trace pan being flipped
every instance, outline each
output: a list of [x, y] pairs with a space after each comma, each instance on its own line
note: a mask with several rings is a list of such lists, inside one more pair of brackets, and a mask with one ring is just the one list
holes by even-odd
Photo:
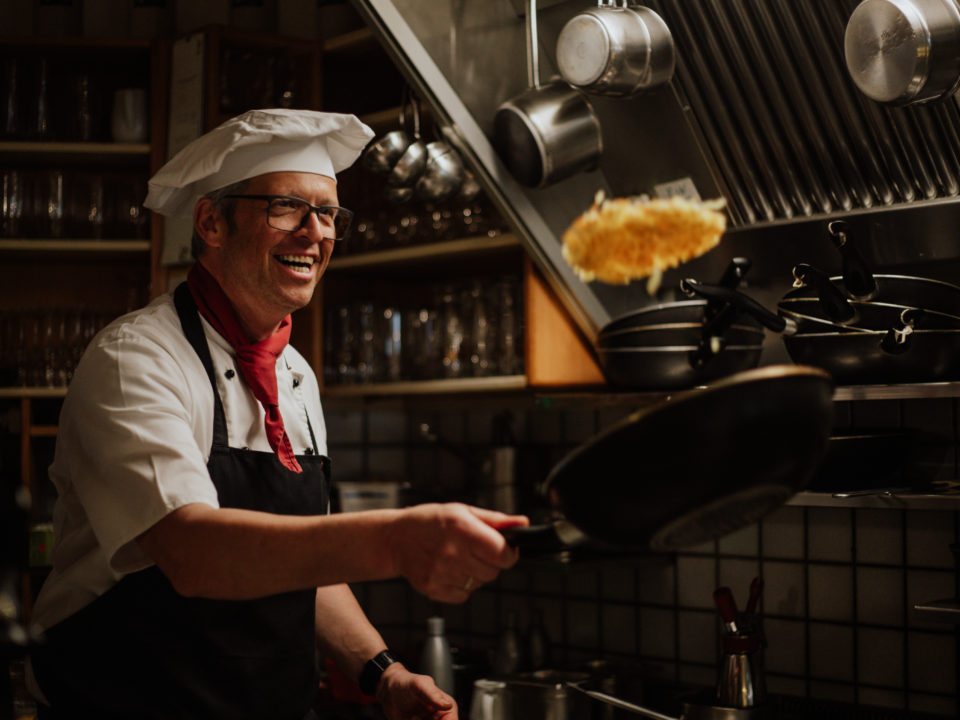
[[[646, 551], [671, 551], [696, 545], [745, 527], [779, 506], [807, 485], [827, 452], [833, 417], [833, 382], [829, 374], [817, 368], [777, 364], [732, 375], [708, 387], [676, 394], [657, 404], [634, 413], [572, 451], [552, 469], [544, 486], [551, 505], [564, 515], [555, 530], [558, 538], [569, 543], [578, 531], [591, 543], [622, 549]], [[508, 533], [509, 539], [524, 550], [524, 531]], [[529, 528], [530, 534], [543, 533], [543, 528]]]

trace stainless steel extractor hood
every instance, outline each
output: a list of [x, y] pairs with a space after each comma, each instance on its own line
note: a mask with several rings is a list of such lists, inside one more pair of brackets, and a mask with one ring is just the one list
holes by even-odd
[[[844, 30], [858, 0], [649, 0], [645, 4], [667, 21], [677, 47], [676, 74], [669, 85], [629, 99], [588, 96], [602, 125], [604, 147], [599, 168], [538, 190], [524, 187], [513, 178], [491, 144], [493, 118], [500, 103], [527, 88], [523, 0], [352, 0], [406, 77], [424, 99], [499, 207], [524, 237], [528, 249], [588, 338], [612, 317], [652, 302], [673, 299], [681, 276], [715, 279], [733, 255], [746, 255], [755, 263], [748, 280], [761, 300], [776, 298], [790, 282], [792, 266], [802, 260], [834, 271], [840, 264], [825, 227], [841, 216], [877, 268], [925, 266], [927, 275], [955, 281], [953, 262], [960, 254], [954, 231], [960, 223], [960, 110], [953, 99], [909, 107], [884, 106], [862, 95], [850, 79], [844, 63]], [[588, 207], [598, 189], [610, 196], [671, 194], [692, 187], [701, 198], [726, 197], [731, 229], [716, 250], [665, 275], [659, 298], [648, 297], [643, 282], [623, 287], [581, 282], [560, 256], [561, 236], [572, 220]], [[554, 74], [556, 38], [566, 21], [593, 4], [585, 0], [540, 0], [539, 11], [540, 67], [544, 79]]]

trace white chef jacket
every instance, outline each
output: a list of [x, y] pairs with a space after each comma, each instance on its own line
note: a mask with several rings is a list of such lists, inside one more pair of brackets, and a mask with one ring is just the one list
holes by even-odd
[[[176, 508], [198, 501], [217, 508], [219, 499], [206, 467], [212, 441], [214, 404], [211, 384], [200, 360], [183, 333], [171, 293], [154, 300], [149, 306], [115, 320], [94, 338], [77, 368], [61, 412], [55, 455], [49, 474], [59, 493], [53, 517], [56, 538], [53, 550], [53, 567], [35, 603], [33, 619], [44, 630], [76, 612], [117, 583], [123, 575], [152, 565], [134, 539]], [[264, 410], [239, 374], [233, 348], [206, 320], [202, 320], [224, 409], [229, 445], [272, 453], [264, 427]], [[277, 361], [280, 412], [295, 454], [305, 454], [313, 448], [307, 422], [308, 416], [320, 455], [327, 453], [325, 428], [316, 377], [304, 358], [289, 345]]]

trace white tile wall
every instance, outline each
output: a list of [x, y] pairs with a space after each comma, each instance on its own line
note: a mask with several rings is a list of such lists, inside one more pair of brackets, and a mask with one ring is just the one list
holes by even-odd
[[678, 596], [677, 601], [681, 607], [692, 608], [714, 608], [713, 591], [717, 587], [716, 576], [716, 562], [714, 558], [691, 557], [682, 555], [677, 557]]
[[770, 615], [793, 617], [803, 617], [806, 612], [806, 592], [805, 569], [802, 564], [794, 562], [767, 561], [763, 565], [763, 575], [765, 584], [763, 606], [764, 612]]
[[[669, 678], [707, 685], [715, 683], [720, 628], [711, 593], [719, 585], [729, 585], [741, 607], [746, 601], [750, 580], [757, 575], [764, 577], [765, 657], [770, 691], [955, 717], [958, 681], [957, 644], [952, 628], [919, 616], [912, 608], [915, 602], [951, 597], [957, 592], [953, 556], [948, 547], [957, 540], [958, 518], [956, 512], [787, 507], [773, 512], [757, 524], [676, 555], [672, 562], [555, 566], [520, 565], [477, 593], [463, 606], [443, 608], [452, 637], [474, 651], [489, 651], [500, 631], [507, 611], [516, 611], [524, 630], [534, 607], [542, 611], [556, 664], [610, 656], [658, 663]], [[425, 485], [462, 483], [465, 468], [455, 457], [416, 439], [416, 422], [426, 418], [445, 438], [483, 448], [495, 410], [486, 405], [468, 410], [399, 411], [393, 407], [360, 413], [343, 411], [328, 415], [335, 474], [406, 467]], [[518, 440], [530, 448], [536, 468], [629, 413], [626, 407], [554, 409], [513, 405]], [[366, 585], [357, 591], [370, 615], [385, 626], [390, 641], [415, 645], [423, 636], [423, 620], [438, 607], [413, 593], [402, 581]], [[954, 402], [934, 401], [915, 408], [904, 402], [848, 403], [839, 406], [838, 426], [921, 426], [934, 435], [954, 416]]]
[[815, 508], [808, 509], [807, 521], [808, 557], [812, 560], [821, 560], [847, 562], [852, 561], [853, 537], [851, 511], [834, 508]]
[[767, 618], [764, 623], [764, 629], [767, 640], [767, 647], [764, 652], [764, 656], [768, 673], [802, 676], [806, 673], [807, 654], [806, 649], [806, 629], [803, 621], [771, 619]]
[[909, 632], [907, 638], [908, 647], [907, 651], [909, 667], [909, 689], [917, 691], [949, 693], [954, 691], [956, 683], [956, 639], [951, 635], [937, 635], [921, 632]]
[[836, 566], [811, 563], [808, 570], [809, 613], [811, 618], [847, 622], [853, 622], [853, 568], [848, 565]]
[[667, 610], [655, 608], [645, 608], [640, 606], [641, 633], [640, 650], [642, 656], [657, 658], [676, 658], [676, 613], [672, 610]]
[[857, 593], [856, 608], [858, 621], [862, 623], [892, 626], [902, 626], [904, 618], [904, 588], [905, 576], [902, 568], [856, 567], [855, 574]]
[[896, 511], [884, 510], [863, 509], [855, 511], [856, 536], [856, 558], [858, 563], [870, 563], [902, 565], [904, 557], [904, 534], [903, 529], [905, 513]]
[[949, 548], [952, 543], [956, 542], [956, 522], [954, 513], [948, 512], [920, 511], [907, 511], [906, 516], [906, 556], [907, 564], [914, 567], [924, 567], [952, 569], [954, 565], [954, 558]]
[[637, 652], [637, 614], [635, 609], [632, 605], [604, 604], [599, 619], [602, 627], [601, 638], [603, 647], [613, 653], [629, 656], [635, 656]]
[[716, 614], [712, 612], [705, 612], [681, 610], [678, 614], [678, 638], [679, 642], [678, 655], [681, 662], [693, 662], [714, 665], [719, 658], [718, 647], [719, 625]]
[[851, 682], [854, 678], [853, 663], [853, 629], [849, 626], [837, 624], [810, 621], [809, 627], [810, 676], [817, 679]]
[[760, 522], [763, 553], [766, 558], [791, 559], [803, 559], [805, 550], [805, 508], [786, 506], [771, 513]]
[[899, 630], [889, 630], [869, 628], [861, 628], [857, 633], [857, 679], [859, 683], [889, 688], [903, 687], [905, 678], [904, 667], [904, 633]]

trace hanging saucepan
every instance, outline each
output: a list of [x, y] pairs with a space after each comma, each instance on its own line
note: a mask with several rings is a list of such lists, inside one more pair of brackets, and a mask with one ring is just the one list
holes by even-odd
[[[386, 179], [388, 185], [394, 187], [411, 187], [423, 173], [427, 164], [427, 147], [421, 138], [419, 101], [410, 93], [410, 105], [413, 117], [413, 125], [412, 138], [410, 142], [388, 173]], [[401, 124], [404, 124], [403, 109], [401, 115]]]
[[501, 159], [519, 182], [530, 187], [544, 187], [574, 174], [595, 169], [602, 151], [602, 138], [600, 124], [593, 109], [583, 96], [564, 82], [558, 81], [545, 85], [540, 85], [536, 0], [529, 0], [526, 16], [526, 38], [529, 88], [519, 95], [501, 104], [494, 118], [494, 144]]
[[598, 0], [597, 7], [581, 12], [568, 21], [560, 32], [556, 48], [557, 64], [561, 75], [566, 82], [588, 93], [612, 96], [629, 97], [669, 82], [675, 69], [675, 48], [670, 29], [658, 14], [646, 7], [629, 5], [629, 0], [623, 0], [622, 7], [617, 6], [616, 0]]
[[387, 133], [368, 147], [364, 152], [361, 159], [363, 166], [376, 174], [387, 176], [407, 149], [413, 140], [406, 128], [406, 106], [411, 96], [409, 88], [405, 86], [402, 93], [399, 122], [400, 127]]
[[427, 144], [426, 149], [427, 157], [424, 171], [414, 186], [415, 193], [418, 198], [426, 202], [438, 202], [452, 197], [461, 187], [464, 177], [465, 169], [459, 156], [451, 146], [443, 141], [437, 140]]
[[630, 415], [569, 453], [550, 472], [544, 486], [550, 505], [562, 514], [563, 520], [549, 526], [504, 529], [503, 533], [523, 550], [525, 537], [542, 540], [545, 532], [555, 533], [557, 545], [581, 542], [597, 546], [650, 551], [671, 551], [699, 544], [752, 524], [805, 487], [825, 454], [833, 421], [833, 382], [827, 373], [811, 367], [774, 365], [733, 375], [711, 386], [679, 393]]

